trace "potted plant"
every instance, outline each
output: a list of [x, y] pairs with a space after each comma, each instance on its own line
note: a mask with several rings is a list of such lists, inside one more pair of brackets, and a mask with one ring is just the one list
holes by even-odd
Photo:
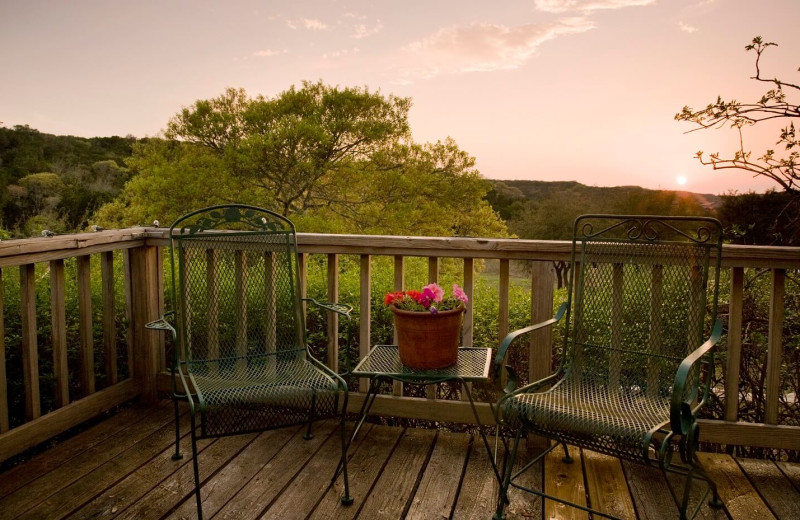
[[393, 311], [401, 362], [408, 367], [420, 369], [438, 369], [453, 365], [457, 360], [462, 320], [468, 298], [464, 292], [457, 284], [453, 285], [452, 295], [445, 297], [444, 290], [436, 282], [423, 287], [421, 291], [410, 290], [388, 293], [383, 302]]

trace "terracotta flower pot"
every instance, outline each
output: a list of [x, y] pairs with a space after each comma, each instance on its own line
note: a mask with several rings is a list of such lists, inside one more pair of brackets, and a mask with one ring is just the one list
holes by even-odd
[[399, 353], [402, 363], [410, 368], [425, 369], [445, 368], [456, 363], [460, 341], [461, 325], [465, 308], [463, 304], [453, 310], [441, 311], [436, 314], [428, 312], [417, 312], [401, 310], [393, 306], [389, 307], [394, 314], [395, 325], [397, 332]]

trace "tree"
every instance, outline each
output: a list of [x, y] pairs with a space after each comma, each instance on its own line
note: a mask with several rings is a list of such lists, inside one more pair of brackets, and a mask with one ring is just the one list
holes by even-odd
[[[791, 195], [789, 203], [784, 207], [779, 220], [774, 223], [774, 230], [782, 239], [783, 243], [797, 243], [800, 239], [800, 173], [798, 169], [799, 152], [794, 119], [800, 117], [800, 105], [789, 100], [787, 91], [796, 94], [800, 91], [800, 85], [783, 81], [777, 78], [770, 79], [763, 77], [760, 65], [761, 56], [767, 48], [778, 45], [772, 42], [765, 42], [760, 36], [755, 38], [745, 47], [745, 51], [756, 51], [755, 75], [750, 78], [773, 86], [757, 102], [743, 103], [736, 100], [726, 101], [719, 97], [705, 108], [696, 111], [687, 106], [675, 116], [675, 120], [695, 123], [699, 127], [689, 131], [729, 126], [737, 131], [739, 136], [739, 148], [732, 157], [724, 158], [718, 153], [712, 153], [706, 158], [701, 150], [696, 155], [703, 165], [709, 165], [716, 169], [741, 169], [773, 180], [785, 191]], [[780, 129], [776, 145], [783, 147], [783, 151], [768, 149], [754, 159], [751, 151], [745, 146], [744, 129], [766, 121], [787, 119], [789, 123]]]
[[483, 199], [490, 187], [474, 167], [475, 160], [449, 139], [435, 143], [419, 144], [411, 142], [408, 121], [409, 99], [372, 93], [365, 88], [341, 88], [306, 82], [269, 99], [259, 96], [251, 98], [241, 89], [228, 89], [222, 96], [209, 100], [202, 100], [176, 114], [169, 123], [163, 139], [137, 144], [127, 164], [135, 176], [126, 185], [119, 198], [99, 210], [97, 220], [104, 225], [119, 226], [150, 223], [155, 219], [168, 223], [184, 213], [202, 206], [224, 202], [242, 202], [263, 206], [290, 217], [300, 230], [336, 233], [377, 233], [506, 236], [506, 227]]

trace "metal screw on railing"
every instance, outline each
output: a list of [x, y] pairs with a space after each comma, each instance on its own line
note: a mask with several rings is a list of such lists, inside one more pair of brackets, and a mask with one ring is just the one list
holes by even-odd
[[154, 220], [153, 222], [153, 226], [157, 228], [159, 227], [159, 224], [160, 226], [159, 220]]
[[49, 230], [45, 229], [46, 230], [42, 230], [41, 235], [45, 237], [50, 237], [55, 236], [55, 233]]
[[91, 228], [92, 231], [95, 232], [103, 231], [105, 228], [101, 227], [103, 226], [96, 225], [92, 225]]

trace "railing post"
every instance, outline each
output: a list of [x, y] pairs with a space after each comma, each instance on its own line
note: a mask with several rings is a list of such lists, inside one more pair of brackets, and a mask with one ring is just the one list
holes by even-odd
[[[338, 314], [334, 312], [327, 312], [327, 361], [328, 365], [334, 372], [338, 372], [339, 337], [338, 336], [339, 323]], [[336, 254], [329, 254], [327, 264], [327, 299], [331, 302], [337, 302], [339, 291], [339, 256]]]
[[[0, 352], [0, 434], [9, 430], [9, 415], [7, 385], [6, 360], [5, 355], [5, 346]], [[0, 269], [0, 336], [5, 338], [4, 315], [4, 295], [2, 269]]]
[[[371, 259], [370, 255], [362, 254], [360, 257], [360, 322], [359, 345], [359, 359], [363, 359], [369, 351], [371, 338]], [[361, 378], [359, 382], [359, 391], [365, 393], [368, 391], [368, 382], [366, 378]]]
[[741, 362], [742, 332], [744, 275], [744, 268], [740, 267], [732, 268], [729, 306], [727, 346], [727, 364], [725, 378], [725, 410], [724, 417], [726, 421], [736, 421], [738, 417], [738, 407], [739, 397], [738, 392]]
[[132, 322], [134, 357], [133, 375], [139, 386], [143, 401], [151, 403], [156, 402], [158, 398], [156, 376], [162, 367], [163, 353], [159, 347], [160, 342], [157, 336], [161, 332], [145, 330], [145, 324], [158, 318], [163, 304], [163, 298], [159, 291], [159, 284], [158, 260], [159, 248], [151, 246], [144, 246], [130, 251], [130, 270], [132, 297]]
[[35, 287], [35, 267], [33, 263], [20, 265], [21, 320], [22, 324], [22, 352], [23, 378], [25, 393], [25, 411], [26, 419], [30, 421], [41, 416], [40, 405], [38, 358]]
[[[531, 319], [532, 323], [538, 323], [552, 318], [553, 308], [554, 283], [552, 262], [540, 261], [534, 261], [532, 267], [532, 289]], [[529, 381], [535, 381], [547, 376], [551, 373], [552, 355], [552, 332], [550, 326], [531, 333], [529, 359]]]
[[780, 391], [780, 381], [783, 340], [783, 327], [785, 311], [784, 307], [785, 299], [785, 269], [772, 269], [772, 275], [768, 335], [768, 346], [765, 389], [766, 401], [766, 411], [765, 424], [778, 424], [778, 410]]

